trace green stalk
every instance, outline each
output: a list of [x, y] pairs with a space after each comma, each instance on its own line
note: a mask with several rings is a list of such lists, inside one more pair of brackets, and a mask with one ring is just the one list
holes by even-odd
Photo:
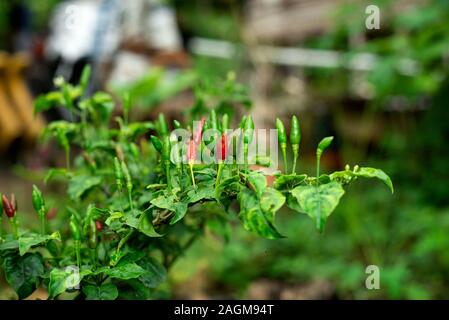
[[293, 158], [293, 163], [292, 174], [295, 174], [296, 172], [297, 159], [299, 154], [299, 145], [297, 144], [293, 144], [292, 146], [293, 154], [294, 160]]
[[281, 143], [281, 149], [283, 157], [284, 165], [284, 169], [287, 174], [288, 169], [287, 158], [286, 150], [287, 148], [287, 144], [285, 143]]
[[215, 193], [216, 199], [218, 194], [218, 189], [221, 178], [224, 165], [224, 163], [225, 162], [221, 161], [220, 162], [218, 165], [218, 171], [215, 184]]
[[74, 245], [75, 243], [75, 251], [77, 263], [78, 268], [82, 267], [81, 266], [81, 257], [80, 253], [81, 249], [81, 244], [80, 240], [75, 240]]
[[15, 240], [16, 238], [16, 241], [19, 237], [18, 235], [18, 231], [16, 217], [15, 215], [14, 217], [9, 219], [9, 221], [13, 234]]
[[45, 213], [42, 208], [41, 211], [39, 214], [39, 216], [41, 224], [41, 234], [44, 235], [45, 235], [46, 231], [46, 220]]

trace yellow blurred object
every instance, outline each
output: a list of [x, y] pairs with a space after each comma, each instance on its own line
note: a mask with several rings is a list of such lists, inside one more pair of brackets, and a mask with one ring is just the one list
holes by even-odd
[[36, 141], [44, 127], [44, 119], [39, 115], [35, 117], [33, 114], [33, 99], [28, 89], [22, 76], [22, 72], [29, 64], [29, 59], [27, 55], [21, 54], [10, 55], [0, 52], [0, 152], [6, 150], [15, 139], [22, 138], [26, 144], [31, 144]]

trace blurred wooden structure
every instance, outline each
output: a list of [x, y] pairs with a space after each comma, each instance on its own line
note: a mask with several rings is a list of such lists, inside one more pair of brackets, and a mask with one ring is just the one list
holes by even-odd
[[31, 144], [36, 141], [44, 127], [44, 121], [42, 117], [33, 115], [33, 98], [28, 89], [22, 74], [23, 70], [29, 64], [29, 60], [28, 56], [23, 54], [9, 55], [5, 53], [0, 53], [0, 152], [7, 150], [10, 145], [15, 141], [20, 139], [26, 144]]

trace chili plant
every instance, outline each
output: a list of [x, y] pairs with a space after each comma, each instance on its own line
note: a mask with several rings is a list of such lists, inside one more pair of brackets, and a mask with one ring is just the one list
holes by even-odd
[[[78, 85], [70, 85], [60, 78], [55, 81], [57, 90], [37, 98], [35, 111], [40, 112], [58, 106], [66, 107], [77, 121], [56, 121], [48, 124], [43, 137], [53, 136], [65, 152], [65, 167], [49, 169], [44, 182], [59, 180], [66, 186], [67, 197], [64, 207], [58, 208], [59, 223], [48, 224], [48, 202], [37, 186], [33, 186], [32, 203], [40, 222], [39, 232], [20, 228], [21, 215], [14, 198], [3, 195], [1, 209], [7, 215], [11, 232], [1, 231], [0, 255], [1, 265], [8, 282], [17, 293], [19, 299], [25, 298], [42, 285], [48, 290], [49, 298], [54, 299], [68, 291], [78, 299], [147, 299], [154, 296], [155, 289], [166, 280], [166, 273], [175, 262], [204, 231], [208, 224], [220, 225], [219, 230], [226, 230], [231, 215], [237, 215], [246, 230], [266, 238], [275, 239], [284, 237], [275, 227], [275, 215], [283, 206], [309, 216], [321, 233], [326, 222], [344, 194], [346, 185], [360, 178], [378, 178], [393, 191], [391, 180], [382, 170], [357, 166], [328, 174], [320, 173], [320, 159], [332, 141], [332, 137], [324, 138], [318, 146], [316, 176], [296, 173], [301, 133], [298, 119], [293, 117], [289, 136], [281, 120], [276, 121], [277, 133], [274, 138], [279, 140], [285, 171], [272, 170], [267, 174], [275, 176], [274, 184], [268, 185], [266, 171], [260, 170], [262, 157], [258, 154], [256, 130], [251, 116], [244, 116], [235, 130], [231, 129], [232, 118], [229, 113], [221, 114], [215, 111], [198, 116], [198, 106], [194, 108], [193, 118], [183, 122], [175, 119], [172, 133], [163, 113], [156, 121], [130, 122], [128, 116], [130, 104], [128, 96], [124, 98], [124, 117], [113, 117], [115, 103], [111, 96], [101, 91], [87, 97], [85, 93], [90, 72], [87, 67]], [[289, 145], [294, 153], [293, 164], [288, 166], [286, 152]], [[255, 154], [250, 151], [255, 144]]]

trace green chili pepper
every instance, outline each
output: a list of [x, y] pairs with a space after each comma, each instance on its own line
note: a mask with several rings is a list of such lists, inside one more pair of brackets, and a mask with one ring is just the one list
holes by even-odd
[[163, 148], [162, 143], [159, 138], [158, 138], [155, 136], [151, 135], [150, 138], [153, 145], [157, 151], [161, 154], [162, 154], [162, 150]]
[[177, 120], [173, 120], [174, 128], [177, 129], [178, 129], [182, 128], [182, 124]]
[[133, 186], [131, 176], [128, 168], [125, 162], [123, 160], [121, 163], [121, 168], [126, 182], [126, 186], [128, 193], [128, 198], [130, 206], [131, 211], [133, 211], [132, 192]]
[[241, 120], [239, 126], [240, 129], [244, 130], [246, 122], [247, 117], [248, 116], [244, 115]]
[[164, 136], [168, 135], [168, 129], [166, 120], [164, 114], [160, 113], [159, 115], [159, 119], [158, 123], [159, 131], [160, 136]]
[[75, 252], [77, 262], [77, 266], [80, 267], [81, 265], [81, 257], [80, 253], [81, 247], [81, 231], [78, 225], [78, 223], [75, 216], [73, 215], [72, 214], [69, 225], [72, 236], [74, 240]]
[[165, 167], [166, 174], [167, 184], [168, 189], [171, 190], [172, 186], [171, 180], [170, 165], [170, 154], [171, 150], [170, 141], [168, 136], [165, 136], [164, 139], [162, 155], [163, 162]]
[[35, 210], [38, 214], [39, 218], [41, 222], [41, 233], [45, 235], [45, 223], [46, 215], [45, 202], [42, 193], [36, 185], [33, 185], [32, 198], [32, 203]]
[[278, 141], [280, 145], [283, 157], [285, 173], [288, 169], [287, 168], [287, 158], [286, 154], [287, 142], [287, 137], [284, 125], [282, 121], [278, 118], [276, 120], [276, 126], [278, 137]]
[[290, 142], [292, 146], [293, 155], [294, 159], [293, 160], [293, 164], [292, 173], [296, 173], [296, 168], [297, 160], [299, 153], [299, 146], [301, 138], [301, 135], [299, 122], [296, 116], [294, 115], [293, 114], [291, 121]]
[[122, 192], [123, 186], [123, 182], [122, 184], [123, 178], [123, 173], [120, 164], [119, 160], [116, 156], [114, 159], [114, 170], [116, 183], [117, 189], [120, 192]]
[[128, 92], [124, 94], [123, 101], [123, 111], [125, 124], [128, 124], [129, 118], [129, 112], [131, 104], [131, 100], [129, 92]]
[[81, 91], [83, 95], [87, 93], [86, 92], [88, 84], [91, 74], [91, 69], [90, 65], [87, 65], [83, 68], [82, 73], [80, 79], [80, 83]]
[[254, 124], [253, 120], [251, 116], [248, 116], [245, 121], [244, 139], [244, 143], [247, 144], [251, 143], [253, 138], [254, 128]]
[[[323, 153], [330, 145], [335, 137], [331, 136], [330, 137], [326, 137], [321, 140], [318, 146], [316, 153], [316, 184], [317, 188], [318, 188], [320, 180], [319, 181], [320, 173], [320, 160]], [[321, 213], [319, 210], [318, 213], [316, 220], [316, 225], [318, 229], [319, 229], [321, 233], [323, 229], [323, 225], [321, 219]]]
[[95, 249], [96, 248], [98, 243], [97, 230], [96, 222], [93, 220], [91, 220], [89, 224], [88, 237], [88, 244], [91, 249]]
[[248, 159], [249, 148], [249, 144], [252, 142], [254, 131], [254, 123], [251, 116], [248, 116], [245, 121], [245, 129], [243, 135], [243, 139], [244, 145], [243, 143], [244, 149], [244, 163], [246, 172], [250, 171], [249, 170]]
[[222, 132], [224, 133], [229, 129], [229, 125], [230, 119], [229, 121], [229, 116], [228, 114], [224, 114], [222, 117]]
[[69, 171], [70, 167], [70, 144], [66, 134], [66, 132], [61, 129], [59, 129], [56, 131], [56, 135], [58, 142], [63, 148], [65, 152], [66, 158], [66, 166]]
[[210, 120], [212, 128], [212, 129], [217, 130], [219, 130], [218, 122], [216, 112], [217, 111], [213, 110], [210, 113]]

